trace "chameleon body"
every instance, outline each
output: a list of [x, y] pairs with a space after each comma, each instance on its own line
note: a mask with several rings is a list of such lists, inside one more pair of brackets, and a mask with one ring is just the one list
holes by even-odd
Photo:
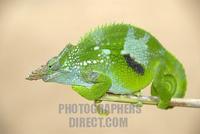
[[179, 98], [184, 97], [186, 89], [186, 76], [182, 64], [171, 54], [166, 50], [156, 38], [149, 33], [137, 27], [127, 24], [113, 24], [109, 25], [105, 25], [97, 28], [87, 34], [80, 40], [78, 44], [74, 45], [69, 44], [61, 51], [59, 55], [54, 57], [48, 61], [48, 63], [41, 68], [32, 73], [28, 78], [29, 80], [42, 79], [46, 82], [55, 82], [68, 85], [72, 85], [72, 89], [88, 100], [97, 100], [107, 93], [120, 94], [136, 94], [146, 87], [151, 84], [151, 94], [160, 98], [158, 106], [160, 108], [165, 109], [169, 108], [170, 99], [173, 97]]

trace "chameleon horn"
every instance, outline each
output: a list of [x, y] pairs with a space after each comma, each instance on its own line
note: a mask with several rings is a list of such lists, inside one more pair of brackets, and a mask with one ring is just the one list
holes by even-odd
[[46, 65], [42, 65], [42, 66], [31, 73], [26, 79], [29, 80], [39, 80], [40, 79], [45, 75], [47, 70], [47, 66]]

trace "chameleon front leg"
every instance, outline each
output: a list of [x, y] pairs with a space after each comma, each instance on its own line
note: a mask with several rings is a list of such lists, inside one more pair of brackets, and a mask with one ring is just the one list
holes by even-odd
[[160, 100], [158, 104], [158, 107], [162, 109], [166, 109], [170, 108], [170, 101], [174, 94], [176, 90], [177, 84], [175, 77], [171, 74], [166, 72], [167, 71], [161, 70], [157, 73], [157, 74], [154, 80], [153, 81], [151, 88], [151, 95], [153, 96], [157, 96], [161, 99]]
[[85, 82], [91, 83], [94, 84], [90, 87], [75, 85], [72, 86], [73, 90], [74, 90], [78, 93], [83, 97], [89, 100], [94, 100], [94, 104], [96, 108], [97, 112], [99, 114], [104, 116], [109, 114], [108, 111], [104, 110], [99, 104], [102, 102], [97, 99], [101, 98], [104, 94], [105, 95], [107, 91], [108, 91], [111, 86], [111, 82], [110, 78], [106, 76], [107, 75], [101, 73], [95, 72], [94, 72], [87, 71], [82, 74], [84, 75], [82, 75]]
[[102, 97], [102, 96], [106, 94], [106, 93], [109, 89], [111, 86], [111, 79], [109, 77], [102, 73], [91, 71], [86, 71], [82, 73], [82, 77], [84, 81], [88, 83], [92, 83], [92, 86], [90, 87], [77, 85], [73, 85], [72, 88], [74, 90], [83, 97], [89, 100], [97, 100]]

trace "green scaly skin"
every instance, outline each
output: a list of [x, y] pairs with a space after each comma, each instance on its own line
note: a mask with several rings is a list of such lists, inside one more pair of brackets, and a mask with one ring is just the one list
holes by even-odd
[[158, 40], [154, 38], [151, 34], [141, 29], [128, 24], [112, 24], [96, 28], [92, 31], [84, 36], [77, 45], [68, 44], [59, 55], [50, 59], [46, 65], [32, 73], [27, 79], [31, 80], [42, 79], [46, 82], [55, 82], [68, 85], [72, 85], [73, 90], [74, 90], [86, 99], [97, 101], [104, 95], [109, 92], [115, 94], [136, 94], [150, 84], [151, 84], [151, 95], [160, 97], [160, 101], [158, 105], [159, 108], [165, 109], [169, 108], [169, 104], [172, 97], [180, 98], [184, 97], [186, 89], [186, 76], [182, 64], [161, 45]]

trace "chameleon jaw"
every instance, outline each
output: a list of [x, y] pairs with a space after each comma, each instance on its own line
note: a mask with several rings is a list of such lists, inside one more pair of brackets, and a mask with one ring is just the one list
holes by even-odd
[[46, 75], [47, 69], [47, 65], [42, 65], [42, 66], [34, 71], [30, 74], [28, 76], [26, 79], [29, 80], [37, 80], [41, 79]]
[[60, 72], [55, 72], [49, 75], [43, 75], [43, 77], [41, 79], [45, 82], [51, 82], [55, 80], [56, 78], [60, 76]]

